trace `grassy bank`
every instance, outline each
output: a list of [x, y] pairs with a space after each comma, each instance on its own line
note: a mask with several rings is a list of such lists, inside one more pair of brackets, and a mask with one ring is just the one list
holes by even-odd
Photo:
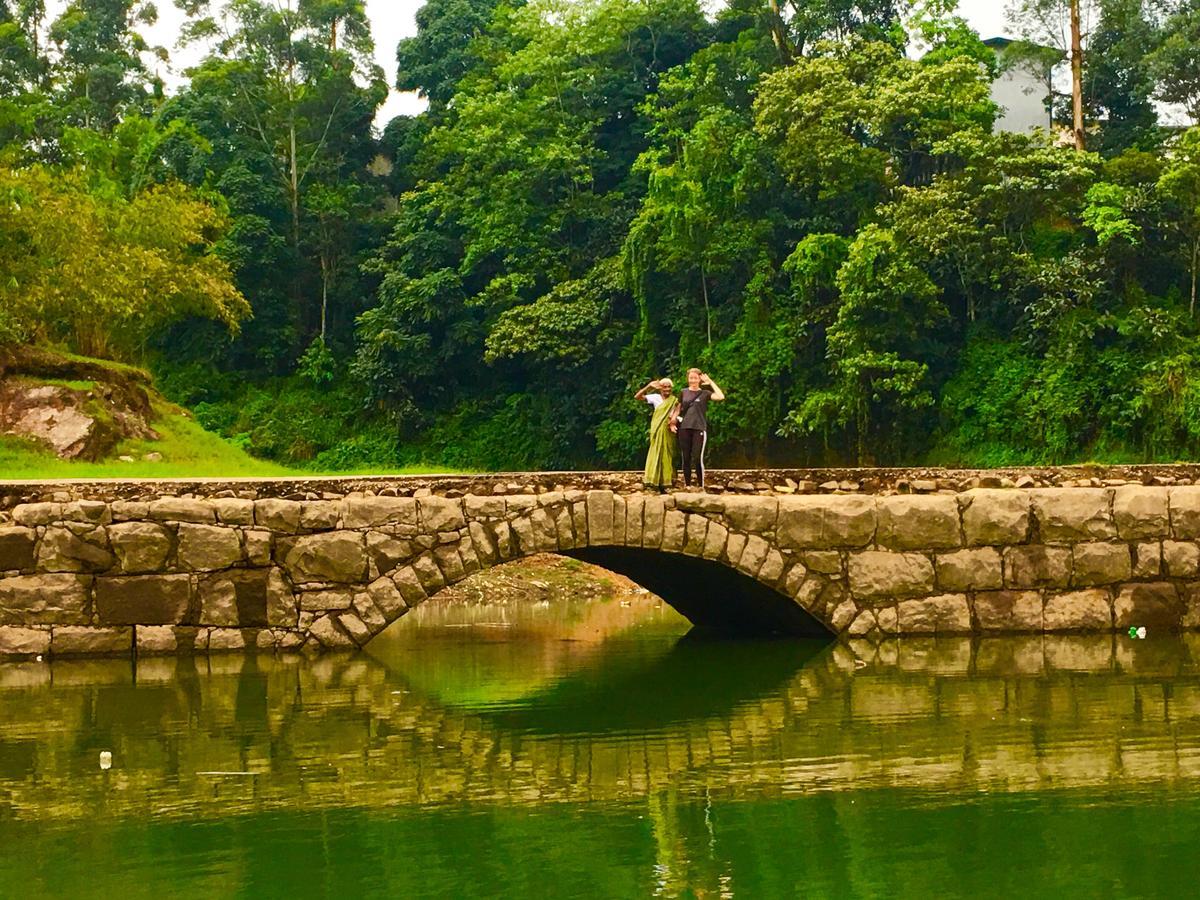
[[[162, 440], [133, 440], [121, 442], [111, 458], [95, 462], [62, 460], [36, 443], [11, 436], [0, 435], [0, 480], [22, 480], [76, 478], [140, 478], [243, 477], [300, 476], [319, 474], [420, 474], [446, 471], [441, 467], [409, 467], [398, 471], [366, 470], [323, 472], [285, 466], [253, 457], [235, 445], [205, 430], [193, 420], [170, 406], [156, 403], [154, 427]], [[161, 454], [162, 460], [152, 461], [143, 458], [150, 453]], [[133, 462], [119, 461], [119, 456], [132, 456]]]

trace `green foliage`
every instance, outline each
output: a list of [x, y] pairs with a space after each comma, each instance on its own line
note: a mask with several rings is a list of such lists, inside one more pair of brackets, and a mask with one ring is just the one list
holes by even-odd
[[[716, 10], [692, 0], [430, 0], [397, 50], [399, 88], [421, 92], [430, 109], [373, 129], [385, 93], [362, 0], [179, 2], [200, 61], [170, 98], [150, 73], [164, 56], [138, 36], [154, 9], [135, 0], [72, 0], [51, 23], [40, 0], [0, 0], [0, 343], [36, 339], [151, 360], [162, 386], [206, 427], [274, 464], [349, 471], [421, 464], [512, 469], [637, 464], [645, 446], [646, 408], [629, 398], [649, 378], [704, 367], [728, 395], [711, 409], [713, 462], [1024, 462], [1192, 455], [1198, 450], [1196, 286], [1200, 272], [1200, 128], [1172, 135], [1158, 125], [1152, 97], [1198, 110], [1194, 1], [1159, 10], [1132, 0], [1094, 0], [1084, 63], [1090, 154], [1037, 137], [995, 133], [990, 83], [1004, 64], [1057, 65], [1055, 48], [1018, 44], [999, 62], [947, 0], [734, 0]], [[1055, 42], [1065, 0], [1025, 0], [1014, 11], [1025, 37]]]

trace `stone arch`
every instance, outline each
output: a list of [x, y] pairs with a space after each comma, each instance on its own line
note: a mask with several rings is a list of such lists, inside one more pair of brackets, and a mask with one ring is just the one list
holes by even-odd
[[[841, 571], [839, 554], [809, 554], [808, 562], [776, 541], [779, 504], [777, 498], [691, 494], [620, 494], [606, 489], [521, 495], [399, 498], [378, 497], [346, 498], [340, 531], [300, 539], [285, 552], [285, 565], [294, 576], [320, 578], [357, 541], [363, 541], [369, 572], [366, 586], [341, 592], [336, 609], [320, 610], [320, 599], [301, 601], [300, 627], [305, 639], [326, 647], [362, 645], [427, 598], [479, 571], [536, 553], [558, 553], [589, 561], [627, 576], [653, 591], [697, 625], [728, 632], [769, 633], [827, 637], [838, 631], [838, 610], [846, 600], [844, 581], [819, 570]], [[347, 527], [366, 532], [363, 538], [346, 531]]]

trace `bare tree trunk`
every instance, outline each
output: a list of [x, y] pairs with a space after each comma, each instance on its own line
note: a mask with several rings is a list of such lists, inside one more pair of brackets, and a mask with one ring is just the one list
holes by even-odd
[[1073, 122], [1074, 147], [1079, 151], [1085, 150], [1085, 139], [1083, 117], [1082, 90], [1082, 45], [1080, 15], [1080, 0], [1070, 0], [1071, 58]]
[[782, 14], [777, 0], [769, 0], [770, 16], [770, 29], [773, 42], [782, 61], [786, 65], [790, 64], [794, 57], [794, 52], [787, 34]]
[[1197, 266], [1200, 259], [1200, 233], [1193, 240], [1192, 254], [1191, 259], [1191, 280], [1190, 303], [1190, 315], [1193, 319], [1195, 315], [1197, 288]]
[[326, 339], [327, 304], [329, 283], [330, 279], [330, 266], [326, 256], [323, 252], [320, 257], [322, 281], [322, 290], [320, 324], [320, 336], [323, 343]]
[[706, 314], [706, 321], [707, 343], [710, 347], [712, 342], [711, 325], [711, 314], [705, 269], [701, 263], [701, 279], [702, 291]]

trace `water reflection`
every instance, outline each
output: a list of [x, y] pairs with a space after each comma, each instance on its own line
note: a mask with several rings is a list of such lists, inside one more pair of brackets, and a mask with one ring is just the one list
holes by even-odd
[[[0, 669], [0, 818], [20, 820], [93, 815], [218, 816], [304, 804], [326, 807], [432, 807], [461, 804], [537, 805], [583, 801], [634, 801], [667, 788], [692, 797], [752, 798], [895, 786], [943, 791], [1026, 790], [1189, 782], [1200, 777], [1200, 645], [1195, 637], [1142, 641], [1113, 638], [934, 640], [814, 648], [781, 642], [718, 644], [689, 640], [654, 627], [623, 632], [580, 654], [552, 653], [525, 634], [483, 644], [465, 636], [418, 650], [404, 641], [371, 655], [304, 660], [236, 657], [8, 665]], [[538, 677], [504, 683], [496, 649], [537, 661]], [[491, 675], [471, 692], [443, 678], [449, 663]], [[99, 770], [100, 751], [113, 752], [113, 769]], [[491, 684], [505, 700], [488, 699]], [[547, 675], [547, 658], [561, 666]]]
[[[1048, 893], [1167, 894], [1200, 875], [1190, 849], [1200, 837], [1200, 637], [919, 640], [817, 647], [799, 642], [707, 642], [682, 635], [683, 623], [650, 596], [638, 595], [603, 602], [510, 605], [430, 604], [365, 654], [314, 659], [225, 657], [0, 665], [0, 894], [175, 896], [429, 895], [706, 896], [988, 894], [1024, 892], [1034, 882]], [[111, 770], [98, 765], [105, 749], [114, 755]]]

